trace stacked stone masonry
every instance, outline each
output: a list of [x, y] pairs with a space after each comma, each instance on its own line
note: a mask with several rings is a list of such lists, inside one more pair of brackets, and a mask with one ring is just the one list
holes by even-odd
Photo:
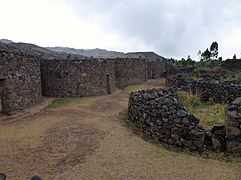
[[131, 93], [129, 100], [128, 111], [128, 115], [129, 119], [144, 135], [153, 139], [159, 142], [187, 148], [191, 150], [203, 151], [204, 149], [208, 149], [225, 152], [236, 153], [241, 153], [241, 98], [238, 98], [229, 104], [225, 111], [225, 125], [216, 124], [210, 129], [205, 129], [199, 124], [199, 120], [194, 116], [188, 113], [179, 102], [176, 94], [170, 90], [168, 91], [160, 89], [153, 89], [151, 90], [145, 90]]
[[228, 107], [225, 110], [225, 123], [226, 137], [227, 151], [230, 152], [241, 153], [241, 98], [237, 98], [237, 99], [230, 103]]
[[204, 102], [212, 101], [216, 103], [230, 102], [241, 96], [241, 85], [237, 82], [227, 82], [221, 83], [215, 82], [211, 82], [207, 80], [191, 80], [186, 78], [182, 75], [174, 75], [176, 76], [171, 76], [166, 79], [166, 86], [169, 88], [176, 90], [182, 90], [189, 91], [198, 96], [199, 96], [201, 101]]
[[110, 60], [93, 59], [85, 60], [65, 60], [57, 59], [55, 60], [42, 60], [41, 65], [42, 83], [43, 95], [49, 97], [75, 97], [92, 96], [96, 96], [110, 93], [114, 91], [116, 86], [115, 75], [115, 66], [114, 61]]
[[41, 82], [40, 65], [40, 61], [36, 58], [32, 56], [27, 55], [15, 52], [9, 52], [2, 50], [0, 52], [0, 63], [1, 75], [0, 79], [2, 87], [1, 97], [2, 111], [7, 114], [11, 114], [18, 111], [23, 110], [38, 103], [42, 100]]
[[[148, 70], [156, 68], [154, 74], [158, 74], [153, 78], [157, 78], [164, 72], [168, 71], [165, 64], [158, 62], [147, 64], [147, 59], [124, 58], [112, 59], [96, 59], [63, 53], [55, 53], [40, 47], [29, 44], [15, 44], [9, 45], [0, 43], [0, 93], [1, 97], [2, 111], [7, 114], [12, 114], [41, 102], [42, 96], [53, 97], [72, 97], [97, 96], [112, 93], [116, 87], [122, 88], [128, 85], [142, 83], [148, 79]], [[172, 69], [169, 64], [169, 69]]]
[[194, 116], [188, 113], [179, 102], [177, 96], [173, 92], [160, 89], [153, 89], [151, 90], [147, 90], [131, 93], [129, 100], [129, 104], [128, 111], [129, 120], [137, 126], [145, 135], [154, 139], [161, 142], [169, 144], [188, 148], [192, 150], [198, 150], [203, 149], [204, 145], [205, 134], [205, 130], [199, 125], [199, 120]]
[[147, 80], [146, 69], [146, 60], [144, 59], [123, 59], [119, 58], [121, 59], [115, 59], [115, 69], [116, 81], [116, 85], [118, 88], [122, 88], [128, 85], [132, 84], [136, 84], [141, 83]]

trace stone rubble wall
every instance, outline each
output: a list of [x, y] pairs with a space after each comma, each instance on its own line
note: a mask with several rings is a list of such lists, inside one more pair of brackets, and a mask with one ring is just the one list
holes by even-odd
[[107, 94], [107, 81], [106, 77], [108, 74], [109, 78], [110, 92], [114, 91], [116, 86], [115, 75], [115, 64], [112, 60], [94, 59], [82, 60], [78, 59], [74, 60], [68, 60], [56, 59], [54, 60], [42, 60], [41, 65], [42, 83], [43, 95], [49, 97], [76, 97], [93, 96], [97, 96]]
[[226, 137], [226, 141], [227, 151], [231, 153], [241, 153], [241, 98], [237, 98], [237, 99], [230, 103], [226, 109], [225, 110], [225, 123]]
[[2, 112], [8, 114], [12, 114], [19, 111], [23, 110], [31, 106], [38, 104], [42, 99], [41, 83], [40, 62], [36, 57], [20, 53], [14, 52], [9, 52], [4, 50], [0, 50], [0, 66], [3, 71], [0, 78], [6, 80], [3, 80], [2, 100]]
[[186, 147], [192, 150], [200, 150], [204, 148], [205, 131], [199, 124], [199, 120], [194, 116], [188, 113], [179, 102], [177, 96], [173, 92], [160, 89], [154, 89], [150, 90], [146, 90], [131, 93], [129, 100], [128, 111], [129, 120], [142, 132], [147, 136], [161, 142], [182, 147]]
[[240, 71], [241, 69], [241, 59], [229, 59], [227, 60], [222, 62], [222, 67], [225, 69], [227, 69], [233, 72], [238, 71]]
[[241, 87], [240, 85], [216, 83], [211, 83], [203, 81], [193, 81], [190, 87], [190, 88], [194, 94], [197, 94], [200, 98], [201, 101], [204, 102], [212, 101], [216, 103], [230, 102], [241, 96]]
[[204, 102], [212, 101], [216, 103], [230, 102], [241, 96], [241, 85], [237, 82], [232, 82], [234, 81], [229, 82], [219, 83], [211, 82], [207, 80], [191, 80], [186, 78], [182, 75], [174, 75], [176, 76], [171, 76], [167, 78], [166, 79], [166, 86], [174, 90], [178, 90], [182, 91], [182, 90], [186, 91], [190, 91], [198, 96], [199, 96], [201, 101]]
[[157, 60], [155, 61], [147, 61], [147, 78], [150, 79], [157, 79], [165, 76], [166, 71], [165, 67], [165, 63], [160, 61], [161, 60]]
[[146, 75], [146, 60], [144, 59], [133, 59], [135, 58], [129, 59], [131, 58], [124, 59], [118, 58], [120, 59], [115, 59], [115, 71], [116, 81], [116, 85], [118, 88], [122, 88], [128, 85], [135, 84], [137, 84], [145, 82], [147, 78]]

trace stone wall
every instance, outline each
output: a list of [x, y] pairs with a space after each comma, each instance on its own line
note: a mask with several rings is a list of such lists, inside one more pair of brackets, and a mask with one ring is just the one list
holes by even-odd
[[199, 120], [194, 116], [188, 113], [179, 102], [177, 97], [174, 92], [157, 89], [153, 89], [151, 90], [147, 90], [136, 92], [131, 93], [129, 100], [128, 112], [129, 120], [142, 132], [147, 136], [153, 138], [158, 141], [169, 144], [188, 148], [192, 150], [200, 150], [204, 147], [205, 131], [199, 124]]
[[193, 93], [198, 95], [199, 96], [201, 101], [204, 102], [212, 101], [216, 103], [230, 102], [241, 96], [241, 86], [239, 85], [231, 84], [213, 83], [208, 82], [204, 81], [200, 80], [202, 81], [193, 81], [190, 87]]
[[146, 60], [144, 59], [115, 59], [115, 67], [116, 81], [116, 85], [118, 88], [122, 88], [127, 85], [134, 84], [142, 83], [147, 80], [146, 69]]
[[27, 55], [22, 53], [11, 51], [4, 50], [0, 48], [0, 69], [2, 69], [1, 75], [0, 80], [1, 78], [2, 90], [2, 99], [1, 97], [2, 105], [2, 112], [8, 114], [12, 114], [18, 111], [23, 110], [27, 108], [40, 102], [42, 98], [41, 86], [40, 63], [35, 57]]
[[237, 99], [229, 104], [229, 105], [225, 110], [225, 123], [226, 137], [226, 141], [227, 151], [233, 153], [233, 152], [237, 153], [241, 153], [241, 98], [239, 98]]
[[225, 69], [227, 69], [233, 72], [234, 71], [240, 71], [241, 69], [241, 59], [229, 59], [227, 60], [222, 62], [222, 67]]
[[189, 89], [189, 88], [191, 81], [186, 79], [184, 76], [179, 74], [179, 75], [170, 76], [166, 78], [166, 82], [165, 83], [166, 87], [171, 88], [177, 90], [185, 90]]
[[159, 60], [155, 60], [157, 61], [147, 61], [147, 78], [150, 79], [157, 79], [162, 77], [165, 76], [166, 71], [165, 67], [165, 63]]
[[116, 86], [115, 77], [115, 65], [112, 60], [92, 59], [79, 59], [71, 60], [56, 59], [52, 60], [42, 60], [41, 63], [42, 83], [43, 95], [49, 97], [72, 97], [95, 96], [102, 95], [110, 93], [114, 91]]

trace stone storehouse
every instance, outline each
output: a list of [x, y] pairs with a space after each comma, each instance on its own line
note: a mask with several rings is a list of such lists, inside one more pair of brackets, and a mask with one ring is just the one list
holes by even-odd
[[[147, 64], [145, 58], [139, 58], [127, 57], [115, 59], [96, 59], [63, 53], [55, 53], [40, 47], [34, 45], [21, 43], [7, 45], [0, 43], [0, 89], [2, 109], [2, 113], [11, 114], [23, 110], [40, 102], [42, 98], [42, 95], [48, 97], [72, 97], [97, 96], [112, 93], [116, 87], [121, 88], [127, 85], [142, 83], [148, 79], [148, 70], [151, 66]], [[162, 74], [163, 68], [161, 65], [152, 65], [158, 67], [155, 74]], [[159, 78], [155, 76], [154, 78]]]
[[34, 105], [41, 101], [42, 97], [41, 86], [40, 61], [36, 57], [27, 55], [16, 51], [9, 51], [0, 47], [0, 71], [1, 69], [0, 78], [0, 84], [2, 112], [7, 114], [11, 114], [17, 111], [19, 111]]
[[125, 58], [127, 59], [121, 58], [119, 59], [115, 59], [115, 68], [116, 82], [116, 86], [119, 88], [121, 88], [127, 85], [132, 84], [136, 84], [144, 82], [147, 79], [146, 74], [146, 61], [143, 59]]
[[115, 77], [115, 65], [112, 60], [90, 59], [79, 59], [71, 60], [55, 59], [53, 60], [42, 60], [41, 65], [42, 83], [43, 95], [49, 97], [72, 97], [95, 96], [109, 94], [114, 91], [116, 86]]

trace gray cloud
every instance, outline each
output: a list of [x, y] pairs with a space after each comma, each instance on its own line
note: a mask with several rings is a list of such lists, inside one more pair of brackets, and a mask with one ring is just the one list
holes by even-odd
[[190, 53], [193, 57], [199, 49], [204, 50], [210, 45], [212, 41], [222, 41], [222, 39], [230, 35], [230, 30], [234, 28], [240, 28], [241, 24], [240, 25], [241, 12], [239, 8], [241, 5], [241, 1], [237, 0], [171, 0], [118, 0], [90, 0], [86, 1], [70, 0], [73, 8], [80, 17], [90, 21], [96, 21], [107, 31], [116, 32], [117, 34], [121, 34], [127, 37], [134, 37], [140, 39], [145, 44], [151, 45], [158, 53], [168, 57], [185, 57]]

